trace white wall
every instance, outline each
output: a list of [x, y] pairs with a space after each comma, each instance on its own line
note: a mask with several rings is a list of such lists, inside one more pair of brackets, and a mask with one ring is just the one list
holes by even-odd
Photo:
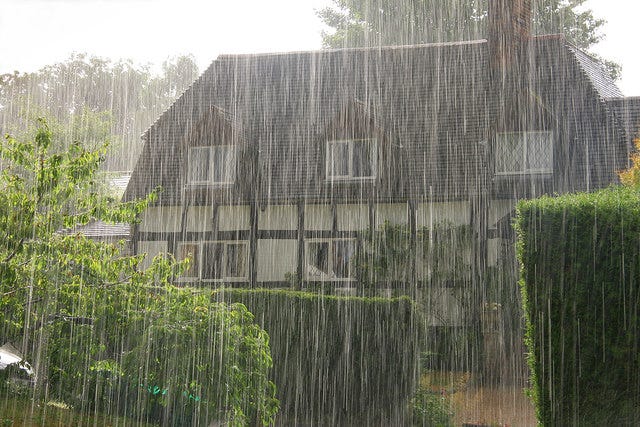
[[218, 227], [219, 231], [250, 230], [250, 207], [246, 205], [242, 206], [220, 206], [218, 209]]
[[389, 221], [392, 224], [408, 224], [408, 206], [405, 202], [400, 204], [375, 204], [375, 217], [376, 227], [380, 227], [385, 221]]
[[257, 281], [284, 281], [286, 273], [291, 273], [295, 275], [297, 268], [297, 240], [270, 240], [260, 239], [257, 246], [258, 251], [257, 262]]
[[143, 214], [142, 220], [139, 226], [139, 231], [148, 232], [179, 232], [181, 227], [181, 207], [177, 206], [166, 207], [166, 206], [147, 208]]
[[332, 226], [332, 220], [331, 207], [328, 205], [305, 205], [305, 230], [331, 230]]
[[267, 206], [264, 211], [258, 211], [258, 227], [262, 230], [297, 230], [298, 224], [298, 215], [297, 206], [287, 205], [283, 206]]
[[139, 263], [139, 268], [143, 270], [149, 267], [153, 258], [157, 255], [161, 253], [166, 253], [168, 249], [167, 241], [139, 241], [137, 248], [138, 254], [146, 253], [147, 255], [143, 261]]
[[448, 222], [457, 225], [463, 225], [470, 224], [470, 204], [466, 201], [457, 202], [444, 202], [422, 203], [418, 204], [416, 213], [417, 219], [417, 228], [425, 227], [429, 228], [437, 223]]
[[337, 229], [341, 231], [358, 230], [365, 230], [369, 228], [369, 208], [367, 204], [343, 204], [336, 206], [337, 224]]
[[499, 220], [513, 210], [517, 201], [513, 199], [506, 200], [491, 200], [489, 204], [489, 219], [488, 228], [494, 228], [497, 221]]
[[188, 210], [186, 217], [186, 230], [189, 232], [196, 232], [213, 231], [213, 225], [212, 214], [213, 212], [211, 207], [195, 206], [191, 206]]

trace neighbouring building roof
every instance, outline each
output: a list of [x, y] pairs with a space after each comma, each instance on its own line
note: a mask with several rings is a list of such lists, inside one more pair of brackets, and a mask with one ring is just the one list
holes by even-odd
[[[124, 196], [125, 200], [141, 198], [158, 186], [164, 188], [158, 203], [178, 204], [183, 196], [186, 140], [212, 108], [227, 114], [242, 138], [244, 151], [259, 158], [257, 166], [238, 172], [261, 187], [261, 196], [277, 201], [295, 196], [316, 200], [335, 196], [335, 190], [317, 178], [324, 168], [323, 135], [345, 118], [340, 112], [353, 106], [362, 119], [384, 135], [395, 159], [394, 168], [399, 184], [390, 186], [386, 194], [378, 193], [378, 200], [421, 195], [428, 191], [433, 197], [466, 198], [478, 191], [478, 172], [486, 167], [486, 143], [491, 115], [500, 107], [493, 96], [487, 41], [480, 40], [468, 42], [253, 55], [221, 55], [195, 82], [144, 134], [145, 145]], [[619, 157], [620, 147], [625, 145], [623, 126], [611, 113], [606, 100], [622, 95], [596, 60], [572, 46], [561, 36], [543, 36], [532, 39], [532, 94], [552, 119], [566, 122], [575, 145], [586, 138], [598, 142], [589, 152], [592, 157], [570, 156], [580, 174], [595, 174], [587, 180], [592, 187], [609, 184], [612, 178], [603, 171], [612, 166], [597, 164]], [[565, 179], [563, 192], [583, 188]], [[364, 190], [353, 187], [349, 190], [358, 193]]]
[[570, 49], [573, 53], [581, 68], [600, 96], [604, 99], [623, 97], [622, 93], [616, 85], [607, 71], [597, 59], [575, 47], [570, 47]]
[[[81, 234], [91, 239], [100, 240], [108, 240], [112, 241], [119, 240], [130, 240], [131, 236], [131, 225], [123, 223], [109, 223], [99, 220], [93, 220], [86, 224], [69, 230], [64, 230], [64, 234]], [[131, 176], [130, 172], [122, 172], [109, 179], [109, 184], [117, 197], [121, 197], [126, 189]]]
[[112, 224], [97, 220], [94, 220], [82, 226], [80, 226], [68, 231], [71, 234], [81, 234], [89, 238], [99, 240], [103, 239], [108, 240], [118, 240], [122, 239], [126, 240], [130, 239], [131, 233], [131, 227], [129, 224], [117, 223]]

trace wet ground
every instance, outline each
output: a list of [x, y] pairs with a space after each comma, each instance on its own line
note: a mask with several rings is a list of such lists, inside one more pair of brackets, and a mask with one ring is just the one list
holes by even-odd
[[454, 419], [457, 426], [466, 424], [477, 425], [512, 427], [521, 427], [536, 426], [535, 410], [530, 400], [525, 394], [523, 388], [513, 387], [505, 387], [495, 388], [471, 386], [465, 390], [453, 394], [455, 415]]

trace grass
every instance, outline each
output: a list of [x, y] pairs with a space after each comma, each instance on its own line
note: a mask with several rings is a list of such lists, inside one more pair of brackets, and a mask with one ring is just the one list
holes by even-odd
[[76, 426], [80, 427], [89, 426], [125, 426], [134, 425], [142, 427], [151, 427], [155, 424], [138, 423], [126, 418], [102, 414], [94, 414], [88, 415], [79, 413], [64, 403], [59, 401], [37, 402], [26, 396], [7, 396], [0, 395], [0, 427], [34, 426], [49, 427]]

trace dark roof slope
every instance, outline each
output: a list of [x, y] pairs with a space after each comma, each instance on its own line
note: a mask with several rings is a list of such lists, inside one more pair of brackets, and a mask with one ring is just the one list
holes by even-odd
[[[407, 196], [465, 198], [478, 191], [478, 176], [486, 165], [486, 144], [490, 115], [498, 107], [493, 96], [486, 41], [359, 49], [328, 50], [277, 54], [220, 56], [199, 78], [156, 122], [144, 135], [145, 145], [124, 197], [128, 200], [142, 197], [158, 185], [164, 189], [159, 203], [178, 204], [184, 196], [185, 140], [197, 122], [213, 107], [226, 112], [241, 126], [247, 158], [257, 154], [259, 164], [242, 164], [239, 176], [260, 186], [262, 196], [274, 200], [296, 197], [323, 199], [335, 196], [336, 186], [330, 187], [321, 178], [324, 168], [323, 136], [340, 118], [340, 112], [352, 104], [362, 105], [365, 116], [384, 132], [389, 156], [397, 160], [385, 194], [377, 193], [378, 200]], [[604, 98], [620, 95], [615, 86], [602, 75], [591, 57], [568, 45], [563, 37], [541, 37], [533, 41], [534, 62], [533, 79], [542, 102], [557, 116], [572, 108], [573, 131], [600, 141], [608, 141], [594, 125], [608, 121]], [[366, 192], [365, 186], [350, 186], [347, 190], [356, 194]], [[579, 87], [581, 99], [576, 100], [568, 85]], [[227, 191], [226, 195], [242, 200], [244, 195], [237, 191]], [[583, 110], [588, 110], [594, 117], [584, 125]], [[575, 157], [586, 171], [590, 159]]]
[[572, 46], [570, 48], [578, 62], [600, 96], [604, 99], [614, 98], [623, 96], [622, 92], [617, 87], [609, 74], [599, 61], [590, 55]]

